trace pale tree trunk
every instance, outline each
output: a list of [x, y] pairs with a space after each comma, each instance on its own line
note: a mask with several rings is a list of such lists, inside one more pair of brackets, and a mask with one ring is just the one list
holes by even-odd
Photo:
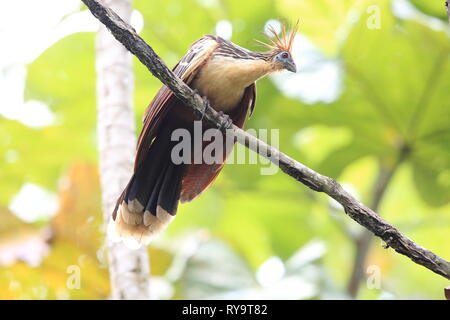
[[[118, 197], [130, 178], [132, 171], [136, 140], [135, 135], [135, 121], [132, 106], [133, 76], [131, 54], [116, 40], [102, 24], [98, 32], [96, 54], [98, 119], [97, 123], [98, 141], [100, 157], [100, 171], [103, 208], [105, 225], [107, 226]], [[150, 299], [149, 275], [149, 259], [146, 249], [130, 250], [121, 243], [116, 243], [106, 240], [108, 255], [112, 299]], [[131, 0], [105, 0], [104, 4], [116, 11], [125, 21], [129, 21], [132, 9]]]

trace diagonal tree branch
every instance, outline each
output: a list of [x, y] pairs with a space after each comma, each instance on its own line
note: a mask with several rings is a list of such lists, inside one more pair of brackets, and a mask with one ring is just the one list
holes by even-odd
[[252, 150], [267, 158], [282, 169], [282, 171], [317, 192], [323, 192], [341, 204], [347, 215], [379, 237], [390, 247], [399, 253], [408, 257], [413, 261], [450, 280], [450, 263], [412, 241], [370, 209], [361, 203], [347, 192], [333, 179], [322, 175], [309, 168], [239, 128], [229, 123], [205, 101], [173, 73], [147, 43], [137, 34], [133, 28], [126, 23], [110, 9], [105, 7], [97, 0], [82, 0], [93, 14], [110, 30], [114, 37], [139, 59], [150, 71], [156, 77], [175, 93], [177, 98], [192, 108], [198, 116], [226, 134], [233, 134], [237, 141]]

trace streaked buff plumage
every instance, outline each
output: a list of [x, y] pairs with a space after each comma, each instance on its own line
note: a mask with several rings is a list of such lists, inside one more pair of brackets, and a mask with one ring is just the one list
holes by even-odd
[[202, 96], [206, 96], [213, 107], [219, 111], [228, 111], [234, 108], [242, 98], [245, 88], [269, 73], [279, 69], [278, 65], [261, 60], [237, 60], [231, 57], [217, 56], [213, 56], [205, 65], [194, 80], [192, 84], [193, 88], [199, 91]]

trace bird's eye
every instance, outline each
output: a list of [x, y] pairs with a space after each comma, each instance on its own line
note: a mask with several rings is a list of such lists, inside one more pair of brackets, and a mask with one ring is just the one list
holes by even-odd
[[283, 52], [281, 55], [281, 56], [283, 59], [287, 59], [289, 57], [289, 53], [287, 52]]

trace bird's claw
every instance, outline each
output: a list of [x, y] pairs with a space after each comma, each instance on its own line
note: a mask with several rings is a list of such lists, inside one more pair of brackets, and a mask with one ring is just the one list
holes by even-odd
[[233, 122], [229, 115], [224, 113], [225, 112], [220, 111], [218, 112], [221, 117], [221, 121], [220, 122], [219, 127], [221, 130], [229, 128], [232, 126]]
[[[221, 118], [219, 125], [219, 127], [221, 130], [232, 127], [233, 122], [229, 115], [223, 112], [224, 111], [220, 111], [218, 112]], [[206, 113], [207, 109], [210, 105], [210, 104], [207, 97], [203, 96], [202, 98], [203, 102], [203, 108], [201, 112], [201, 116], [200, 120], [204, 120], [203, 119]], [[198, 91], [194, 89], [194, 93], [198, 94]]]
[[206, 113], [206, 111], [209, 105], [209, 102], [206, 96], [204, 96], [203, 98], [202, 96], [203, 102], [203, 109], [201, 113], [201, 119], [199, 120], [203, 120], [203, 119]]
[[203, 106], [202, 110], [200, 111], [201, 113], [200, 121], [202, 121], [206, 113], [206, 111], [209, 105], [209, 102], [206, 96], [201, 96], [200, 91], [199, 92], [196, 88], [192, 89], [194, 93], [194, 97], [196, 95], [200, 96], [202, 100]]

